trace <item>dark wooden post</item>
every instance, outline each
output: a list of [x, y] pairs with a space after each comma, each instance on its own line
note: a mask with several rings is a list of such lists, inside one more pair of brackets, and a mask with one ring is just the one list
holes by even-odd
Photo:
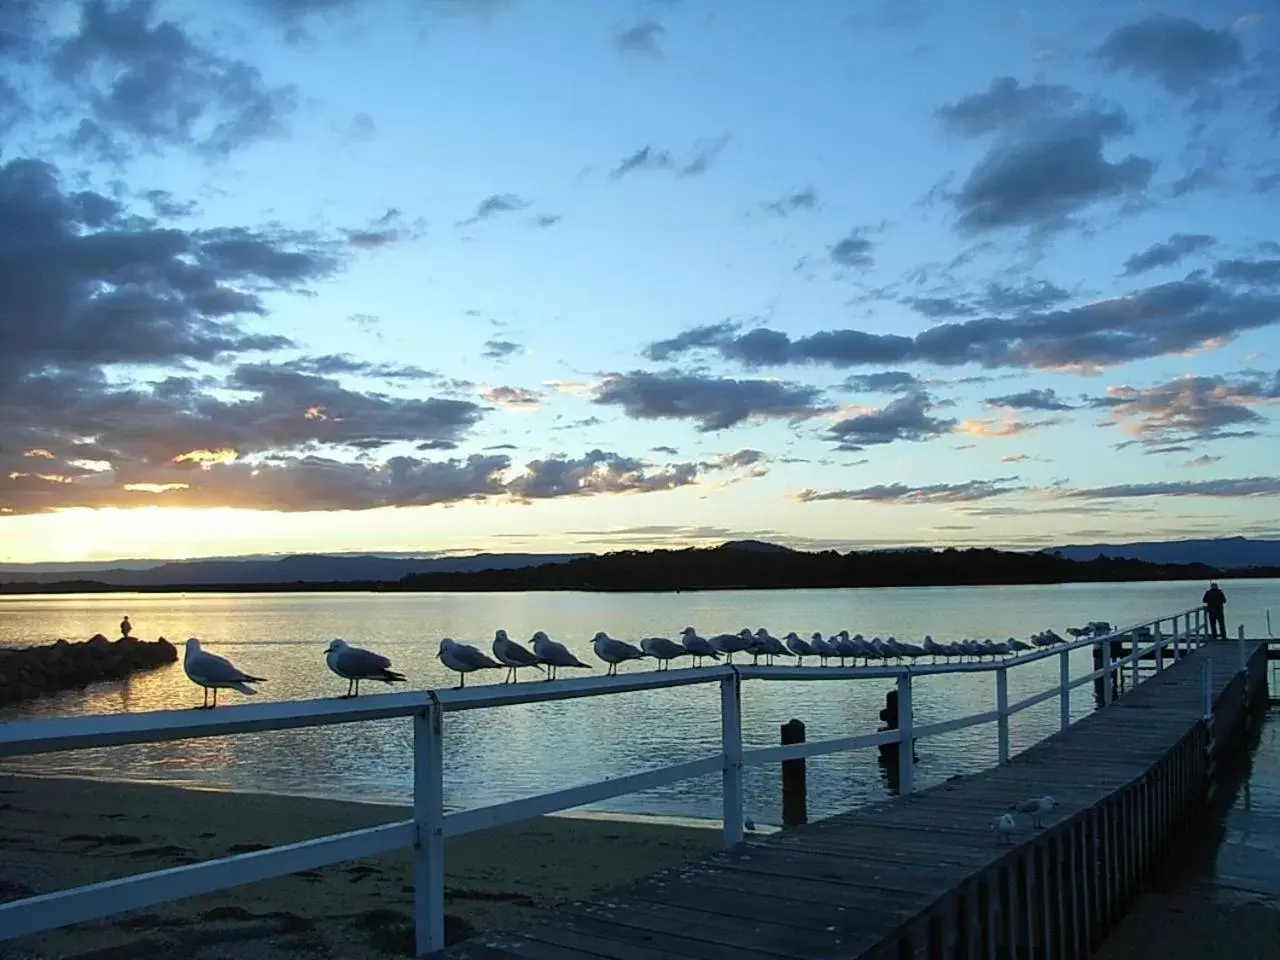
[[[807, 823], [806, 766], [804, 757], [782, 761], [782, 816], [784, 826], [801, 825]], [[805, 725], [801, 720], [793, 719], [781, 726], [781, 745], [804, 744], [806, 737]]]

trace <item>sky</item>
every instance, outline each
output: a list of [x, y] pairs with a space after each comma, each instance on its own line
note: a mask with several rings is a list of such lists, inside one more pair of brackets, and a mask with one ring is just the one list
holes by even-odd
[[0, 31], [0, 562], [35, 562], [305, 552], [546, 552], [692, 546], [750, 537], [812, 550], [924, 545], [1036, 547], [1067, 543], [1280, 533], [1280, 368], [1280, 13], [1269, 3], [1139, 3], [703, 0], [4, 0]]

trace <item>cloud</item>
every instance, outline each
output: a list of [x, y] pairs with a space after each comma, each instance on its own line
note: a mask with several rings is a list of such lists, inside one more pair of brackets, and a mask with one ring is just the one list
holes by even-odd
[[799, 212], [806, 212], [816, 210], [818, 203], [818, 196], [814, 188], [808, 187], [762, 205], [765, 211], [776, 216], [783, 217]]
[[618, 179], [636, 172], [670, 170], [682, 177], [699, 176], [709, 170], [728, 141], [727, 135], [718, 138], [699, 142], [686, 160], [678, 161], [670, 151], [646, 145], [622, 160], [610, 173], [611, 179]]
[[693, 350], [710, 350], [724, 359], [755, 368], [795, 364], [819, 364], [837, 368], [890, 365], [918, 362], [946, 366], [976, 364], [986, 368], [1035, 368], [1089, 372], [1141, 359], [1179, 353], [1228, 340], [1243, 332], [1280, 323], [1280, 295], [1195, 279], [1155, 285], [1128, 294], [1065, 309], [1031, 310], [1007, 317], [991, 316], [939, 324], [914, 336], [837, 329], [794, 338], [784, 332], [762, 327], [739, 334], [739, 325], [727, 322], [697, 328], [648, 346], [646, 355], [668, 359]]
[[903, 371], [886, 371], [877, 373], [861, 375], [853, 375], [845, 379], [842, 384], [843, 389], [865, 392], [898, 393], [904, 392], [913, 393], [921, 391], [925, 383], [913, 374]]
[[402, 212], [395, 208], [389, 208], [383, 215], [362, 228], [344, 230], [348, 242], [351, 246], [361, 249], [372, 250], [408, 240], [416, 239], [422, 232], [425, 225], [421, 222], [410, 224], [405, 222]]
[[974, 301], [985, 310], [1000, 313], [1042, 309], [1070, 299], [1071, 295], [1068, 291], [1047, 280], [1027, 280], [1017, 284], [988, 283], [983, 294]]
[[388, 380], [425, 380], [438, 379], [438, 375], [418, 367], [360, 360], [348, 354], [305, 355], [292, 360], [279, 362], [277, 366], [282, 369], [299, 373], [330, 377], [344, 375], [355, 375]]
[[562, 216], [558, 214], [538, 214], [531, 219], [530, 225], [537, 228], [544, 229], [553, 226], [561, 220]]
[[866, 237], [866, 228], [855, 228], [847, 235], [835, 243], [830, 250], [830, 256], [832, 261], [841, 266], [852, 268], [863, 269], [870, 267], [873, 262], [871, 241]]
[[899, 483], [870, 486], [862, 488], [821, 491], [806, 489], [796, 495], [794, 499], [806, 503], [840, 501], [853, 501], [898, 506], [905, 505], [950, 504], [979, 501], [1006, 495], [1025, 488], [1013, 484], [1017, 477], [1004, 477], [990, 480], [976, 480], [952, 484], [946, 483], [915, 487]]
[[660, 41], [665, 32], [661, 24], [654, 21], [642, 21], [616, 34], [614, 38], [615, 47], [623, 52], [657, 58], [662, 56]]
[[1106, 142], [1129, 131], [1128, 121], [1122, 112], [1107, 112], [1044, 120], [1030, 128], [998, 139], [952, 197], [961, 229], [971, 233], [1010, 228], [1025, 228], [1042, 233], [1066, 228], [1074, 217], [1098, 202], [1123, 197], [1135, 197], [1145, 190], [1156, 168], [1150, 159], [1132, 155], [1112, 162], [1103, 155]]
[[999, 132], [1072, 108], [1081, 97], [1077, 92], [1066, 86], [1038, 83], [1020, 87], [1018, 79], [1008, 76], [994, 78], [986, 90], [941, 107], [936, 111], [936, 115], [948, 130], [962, 137], [971, 138]]
[[1191, 468], [1207, 467], [1224, 459], [1220, 456], [1202, 455], [1185, 462], [1183, 466]]
[[1231, 283], [1274, 287], [1280, 285], [1280, 259], [1258, 260], [1253, 261], [1234, 259], [1219, 262], [1214, 269], [1215, 277]]
[[1272, 476], [1198, 481], [1158, 481], [1145, 483], [1123, 484], [1091, 488], [1063, 489], [1055, 492], [1055, 496], [1068, 499], [1103, 500], [1155, 497], [1178, 497], [1224, 499], [1268, 497], [1280, 495], [1280, 477]]
[[956, 297], [914, 297], [904, 299], [903, 302], [922, 315], [931, 319], [967, 316], [973, 316], [979, 312], [976, 307]]
[[488, 359], [501, 360], [523, 353], [525, 349], [523, 345], [512, 341], [500, 339], [490, 339], [485, 342], [481, 356]]
[[487, 389], [481, 394], [486, 401], [506, 408], [528, 410], [537, 408], [540, 404], [542, 397], [538, 392], [524, 388], [505, 386], [496, 386]]
[[678, 450], [674, 447], [663, 445], [651, 447], [651, 451], [657, 453], [663, 453], [672, 456], [678, 456]]
[[929, 413], [938, 406], [928, 393], [922, 391], [895, 399], [882, 408], [842, 419], [833, 424], [825, 438], [834, 442], [840, 450], [857, 451], [869, 446], [883, 445], [897, 441], [922, 442], [950, 432], [956, 427], [956, 420], [932, 417]]
[[[741, 469], [751, 467], [759, 468], [769, 461], [769, 457], [763, 452], [757, 449], [749, 448], [744, 448], [729, 454], [722, 455], [713, 462], [716, 467], [722, 469]], [[762, 475], [764, 470], [760, 469], [758, 475]]]
[[458, 226], [469, 226], [487, 220], [505, 213], [517, 212], [526, 209], [531, 202], [513, 193], [491, 194], [480, 202], [471, 217], [458, 222]]
[[1172, 234], [1167, 241], [1154, 244], [1145, 250], [1129, 257], [1124, 263], [1124, 275], [1129, 276], [1137, 275], [1159, 267], [1175, 265], [1188, 256], [1212, 247], [1216, 241], [1214, 237], [1203, 234]]
[[1171, 452], [1169, 445], [1253, 436], [1266, 419], [1253, 408], [1280, 400], [1280, 373], [1270, 378], [1256, 374], [1231, 376], [1188, 376], [1143, 389], [1125, 385], [1108, 388], [1107, 395], [1091, 400], [1093, 406], [1110, 412], [1103, 425], [1120, 425], [1142, 445]]
[[[53, 79], [71, 94], [56, 113], [70, 117], [74, 127], [71, 143], [115, 161], [124, 158], [136, 146], [152, 152], [168, 146], [186, 147], [211, 157], [221, 157], [254, 140], [282, 133], [298, 99], [294, 87], [268, 85], [259, 70], [248, 62], [214, 51], [174, 21], [159, 19], [152, 0], [128, 0], [118, 3], [89, 0], [82, 5], [75, 34], [59, 41], [45, 35], [39, 38], [49, 54], [43, 61]], [[46, 25], [42, 18], [30, 21], [37, 27]]]
[[1239, 39], [1228, 30], [1210, 29], [1188, 19], [1157, 14], [1116, 29], [1106, 39], [1097, 51], [1099, 58], [1113, 70], [1124, 70], [1154, 79], [1171, 92], [1182, 95], [1193, 92], [1211, 81], [1243, 67], [1243, 48]]
[[634, 172], [649, 170], [670, 169], [673, 165], [672, 157], [668, 151], [656, 149], [650, 145], [646, 145], [622, 160], [612, 172], [610, 177], [617, 179]]
[[507, 483], [506, 490], [513, 499], [526, 501], [572, 496], [591, 496], [603, 494], [625, 494], [659, 492], [691, 485], [697, 482], [698, 466], [690, 463], [680, 463], [658, 468], [637, 459], [596, 449], [579, 458], [556, 457], [528, 462], [525, 473]]
[[663, 373], [639, 371], [606, 374], [595, 390], [594, 403], [620, 406], [628, 416], [637, 419], [688, 419], [696, 421], [698, 429], [703, 432], [719, 430], [750, 420], [786, 419], [796, 421], [814, 416], [829, 408], [820, 405], [821, 393], [817, 388], [770, 380], [719, 378], [671, 370]]
[[1066, 403], [1060, 399], [1052, 388], [1032, 388], [1018, 393], [986, 398], [985, 403], [989, 406], [1016, 409], [1048, 411], [1064, 411], [1074, 409], [1072, 405]]
[[1063, 422], [1062, 418], [1055, 417], [1038, 420], [1021, 420], [1009, 413], [1002, 421], [987, 419], [971, 419], [961, 421], [955, 428], [955, 432], [985, 439], [1005, 438], [1020, 435], [1049, 426], [1057, 425]]

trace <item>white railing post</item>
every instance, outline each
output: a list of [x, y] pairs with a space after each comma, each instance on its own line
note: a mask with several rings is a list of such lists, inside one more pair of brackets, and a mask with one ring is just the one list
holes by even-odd
[[417, 957], [444, 949], [444, 872], [443, 749], [442, 708], [434, 702], [414, 718], [414, 816], [416, 835], [413, 859], [415, 948]]
[[1003, 764], [1009, 761], [1010, 751], [1007, 668], [1002, 666], [996, 670], [996, 707], [998, 715], [997, 723], [998, 727], [998, 763]]
[[911, 674], [909, 670], [899, 675], [897, 682], [898, 702], [898, 730], [899, 734], [898, 753], [898, 767], [899, 795], [913, 793], [914, 753], [912, 686]]
[[722, 745], [723, 750], [722, 805], [723, 831], [725, 846], [732, 847], [742, 841], [744, 826], [741, 708], [741, 682], [739, 674], [735, 670], [721, 681]]
[[1060, 689], [1059, 693], [1060, 707], [1060, 729], [1065, 730], [1070, 726], [1071, 720], [1070, 691], [1070, 652], [1064, 650], [1059, 655], [1059, 681]]
[[1104, 707], [1110, 705], [1114, 697], [1113, 677], [1115, 664], [1112, 658], [1111, 634], [1098, 645], [1101, 651], [1101, 659], [1103, 674], [1102, 700]]
[[1178, 621], [1176, 616], [1173, 621], [1172, 632], [1172, 644], [1173, 658], [1175, 662], [1181, 659], [1181, 654], [1179, 642], [1180, 637]]
[[1239, 672], [1244, 672], [1247, 667], [1247, 660], [1245, 644], [1245, 627], [1241, 623], [1238, 628], [1237, 640], [1237, 644], [1239, 667]]
[[1162, 672], [1164, 668], [1164, 662], [1165, 642], [1160, 620], [1156, 622], [1154, 626], [1155, 647], [1154, 651], [1155, 667], [1157, 673]]
[[1142, 635], [1139, 629], [1134, 629], [1129, 633], [1130, 647], [1129, 661], [1130, 671], [1130, 689], [1136, 688], [1140, 681], [1140, 639]]

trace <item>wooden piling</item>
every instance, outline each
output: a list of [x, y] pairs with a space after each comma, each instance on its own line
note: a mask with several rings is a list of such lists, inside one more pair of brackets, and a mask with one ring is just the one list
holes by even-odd
[[[794, 826], [806, 824], [807, 817], [806, 762], [803, 758], [782, 761], [782, 817], [784, 826]], [[805, 724], [800, 720], [794, 718], [781, 726], [781, 745], [804, 744], [806, 737]]]

